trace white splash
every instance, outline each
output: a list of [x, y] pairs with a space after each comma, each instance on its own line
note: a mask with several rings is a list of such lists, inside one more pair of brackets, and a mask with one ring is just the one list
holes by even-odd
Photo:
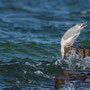
[[71, 70], [84, 69], [86, 69], [90, 67], [90, 57], [82, 58], [77, 54], [75, 50], [72, 50], [71, 53], [67, 58], [68, 59], [64, 61], [67, 62], [68, 66], [68, 69]]
[[40, 75], [44, 75], [42, 74], [44, 73], [39, 70], [38, 70], [33, 73]]
[[36, 74], [43, 77], [48, 79], [52, 79], [54, 77], [44, 74], [42, 71], [38, 70], [34, 72]]
[[25, 62], [25, 65], [30, 66], [34, 68], [36, 68], [36, 66], [35, 65], [28, 62]]
[[63, 86], [65, 87], [59, 90], [76, 90], [72, 83], [71, 82], [68, 86]]
[[67, 59], [64, 60], [60, 59], [56, 61], [55, 61], [54, 65], [59, 65], [63, 68], [62, 69], [72, 70], [85, 69], [90, 68], [90, 57], [81, 58], [76, 52], [75, 50], [72, 50], [70, 54], [71, 55], [68, 55]]

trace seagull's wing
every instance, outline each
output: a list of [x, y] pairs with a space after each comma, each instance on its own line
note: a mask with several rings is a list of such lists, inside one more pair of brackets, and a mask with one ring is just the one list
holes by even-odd
[[66, 31], [66, 32], [63, 37], [64, 40], [66, 40], [72, 37], [73, 39], [74, 36], [80, 32], [75, 26], [73, 27]]
[[63, 41], [65, 41], [65, 45], [69, 45], [73, 43], [74, 43], [75, 39], [79, 36], [80, 32], [75, 35], [70, 37], [66, 40]]
[[72, 27], [68, 30], [66, 32], [63, 37], [64, 39], [65, 40], [66, 40], [76, 35], [77, 37], [76, 33], [77, 34], [82, 31], [83, 28], [87, 26], [85, 22], [84, 23], [78, 24]]

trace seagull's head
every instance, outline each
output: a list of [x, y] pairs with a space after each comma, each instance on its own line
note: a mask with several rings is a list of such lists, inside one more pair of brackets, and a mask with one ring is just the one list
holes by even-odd
[[83, 22], [83, 23], [75, 25], [76, 28], [81, 30], [82, 29], [87, 26], [87, 24], [86, 26], [87, 22]]

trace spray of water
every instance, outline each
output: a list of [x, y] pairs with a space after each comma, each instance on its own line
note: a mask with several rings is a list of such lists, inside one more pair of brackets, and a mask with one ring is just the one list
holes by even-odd
[[[81, 69], [84, 70], [90, 68], [90, 57], [88, 57], [82, 58], [82, 56], [77, 54], [78, 53], [74, 50], [71, 50], [69, 54], [67, 54], [67, 59], [63, 60], [62, 59], [58, 59], [55, 63], [55, 65], [61, 65], [61, 67], [65, 70], [77, 70]], [[84, 87], [79, 87], [77, 88], [75, 87], [73, 82], [70, 82], [70, 83], [66, 85], [67, 84], [63, 84], [66, 86], [62, 86], [64, 87], [59, 89], [61, 90], [90, 90], [88, 88]], [[87, 80], [89, 83], [90, 79]], [[83, 85], [82, 84], [82, 86], [83, 86]]]
[[73, 70], [86, 69], [90, 68], [90, 57], [88, 57], [82, 58], [80, 54], [79, 56], [75, 50], [71, 50], [69, 55], [68, 53], [67, 55], [67, 59], [61, 60], [63, 59], [58, 59], [57, 62], [56, 60], [54, 64], [56, 65], [60, 65], [64, 70]]

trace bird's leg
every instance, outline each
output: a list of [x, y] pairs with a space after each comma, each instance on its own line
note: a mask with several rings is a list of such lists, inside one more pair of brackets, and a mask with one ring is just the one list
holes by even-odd
[[73, 44], [74, 43], [69, 43], [71, 44], [66, 45], [65, 50], [65, 57], [69, 56], [70, 52], [69, 54], [70, 48]]

